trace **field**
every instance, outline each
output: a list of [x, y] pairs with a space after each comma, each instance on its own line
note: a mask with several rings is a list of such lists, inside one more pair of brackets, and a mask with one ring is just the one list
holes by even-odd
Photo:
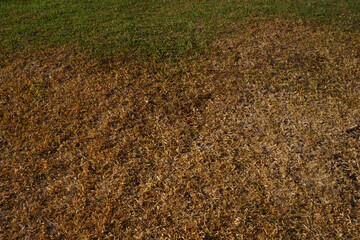
[[107, 0], [101, 1], [47, 0], [6, 0], [0, 2], [0, 239], [293, 239], [360, 239], [360, 2], [353, 0], [176, 0]]

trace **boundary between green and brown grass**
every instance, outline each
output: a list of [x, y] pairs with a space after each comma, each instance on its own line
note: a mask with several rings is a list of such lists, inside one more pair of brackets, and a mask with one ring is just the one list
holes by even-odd
[[193, 1], [186, 0], [176, 1], [171, 0], [159, 1], [148, 0], [142, 1], [125, 0], [87, 1], [64, 0], [48, 1], [39, 0], [21, 1], [12, 0], [0, 2], [0, 47], [4, 53], [1, 58], [4, 65], [6, 54], [34, 51], [69, 46], [79, 52], [86, 51], [105, 62], [129, 60], [146, 61], [153, 59], [160, 61], [174, 61], [179, 60], [203, 53], [213, 41], [224, 35], [235, 32], [260, 18], [265, 19], [273, 19], [280, 18], [296, 20], [307, 20], [320, 25], [337, 29], [337, 31], [358, 31], [360, 24], [360, 5], [357, 0], [338, 1], [334, 0], [307, 0], [303, 1], [293, 0], [223, 0]]

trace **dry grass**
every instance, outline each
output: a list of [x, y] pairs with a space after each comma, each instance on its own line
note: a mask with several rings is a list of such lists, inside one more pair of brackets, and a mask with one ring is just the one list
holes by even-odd
[[360, 55], [358, 34], [345, 35], [318, 29], [305, 22], [277, 20], [273, 21], [258, 21], [240, 33], [220, 40], [214, 44], [215, 51], [193, 61], [180, 62], [175, 65], [148, 63], [137, 65], [115, 63], [107, 69], [79, 54], [72, 54], [66, 49], [55, 49], [37, 53], [30, 58], [19, 58], [0, 70], [0, 167], [0, 238], [5, 239], [299, 239], [357, 239], [360, 235], [359, 209], [360, 119]]

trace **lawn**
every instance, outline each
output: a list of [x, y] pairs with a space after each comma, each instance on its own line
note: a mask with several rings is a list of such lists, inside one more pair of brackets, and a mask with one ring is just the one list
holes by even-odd
[[289, 19], [303, 19], [354, 31], [360, 29], [360, 8], [357, 0], [338, 1], [334, 0], [308, 0], [304, 1], [292, 0], [245, 0], [175, 1], [171, 0], [157, 1], [148, 0], [144, 1], [123, 0], [89, 1], [54, 1], [32, 0], [30, 1], [1, 1], [0, 6], [0, 47], [10, 51], [20, 51], [66, 45], [95, 52], [106, 57], [116, 54], [125, 57], [145, 58], [152, 57], [163, 60], [169, 58], [181, 59], [204, 51], [210, 42], [222, 35], [233, 32], [258, 18], [272, 18], [281, 17]]
[[358, 239], [360, 235], [360, 24], [360, 2], [349, 0], [287, 0], [149, 1], [116, 0], [94, 1], [13, 1], [0, 1], [0, 239], [297, 239]]

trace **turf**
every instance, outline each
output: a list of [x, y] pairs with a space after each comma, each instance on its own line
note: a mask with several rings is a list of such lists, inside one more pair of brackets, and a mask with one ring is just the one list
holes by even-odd
[[236, 30], [255, 18], [262, 17], [282, 17], [296, 19], [307, 19], [322, 24], [332, 25], [348, 30], [360, 30], [360, 8], [357, 0], [338, 1], [334, 0], [308, 0], [304, 1], [292, 0], [245, 0], [175, 1], [171, 0], [159, 1], [148, 0], [142, 1], [125, 0], [87, 1], [68, 1], [60, 0], [54, 1], [32, 0], [30, 1], [0, 1], [0, 47], [10, 51], [23, 51], [27, 49], [45, 48], [51, 46], [69, 45], [95, 52], [103, 57], [108, 58], [115, 54], [123, 57], [139, 58], [143, 60], [150, 57], [163, 60], [167, 58], [179, 59], [203, 52], [207, 45], [217, 37]]
[[359, 5], [354, 1], [109, 1], [100, 3], [93, 1], [1, 1], [1, 22], [0, 121], [0, 239], [358, 239], [360, 235], [360, 172], [360, 34], [356, 24]]

